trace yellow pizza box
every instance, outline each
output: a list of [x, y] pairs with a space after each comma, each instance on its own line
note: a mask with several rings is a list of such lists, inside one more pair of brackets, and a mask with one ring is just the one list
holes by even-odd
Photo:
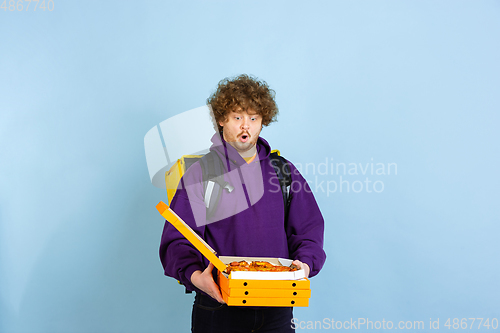
[[287, 289], [259, 289], [241, 288], [243, 289], [236, 288], [232, 288], [228, 290], [223, 289], [223, 291], [227, 293], [227, 295], [233, 297], [256, 298], [310, 298], [311, 294], [311, 290]]
[[189, 241], [220, 271], [225, 270], [226, 266], [216, 255], [216, 252], [197, 234], [193, 231], [191, 227], [184, 222], [168, 205], [161, 201], [156, 207], [160, 214], [170, 223]]
[[[309, 303], [310, 289], [310, 284], [309, 280], [305, 278], [305, 274], [303, 270], [291, 272], [255, 272], [235, 271], [228, 274], [224, 273], [227, 264], [233, 261], [267, 261], [275, 265], [285, 265], [289, 266], [293, 261], [289, 259], [252, 257], [234, 257], [222, 256], [219, 258], [214, 250], [179, 217], [167, 204], [160, 202], [156, 207], [162, 216], [170, 223], [218, 269], [218, 281], [224, 301], [230, 306], [250, 306], [307, 307]], [[240, 293], [251, 292], [253, 297], [239, 297]], [[254, 290], [265, 290], [263, 291], [257, 291], [257, 295], [253, 296]], [[273, 291], [274, 289], [279, 290], [285, 290], [281, 295], [279, 291]], [[246, 290], [240, 291], [231, 291], [242, 288]]]
[[223, 299], [228, 306], [255, 306], [278, 307], [308, 307], [309, 303], [309, 298], [282, 297], [259, 297], [255, 298], [249, 297], [237, 297], [229, 296], [226, 292], [222, 290], [221, 292]]
[[[283, 297], [280, 295], [287, 295], [305, 297], [310, 297], [310, 281], [306, 278], [299, 280], [264, 280], [242, 279], [233, 279], [227, 276], [227, 274], [219, 271], [218, 274], [217, 284], [219, 285], [220, 289], [225, 291], [228, 295], [233, 296], [243, 294], [246, 296], [255, 297], [262, 297], [256, 295], [266, 294], [270, 297]], [[276, 296], [269, 296], [271, 295], [278, 295]]]
[[310, 280], [306, 278], [299, 280], [269, 280], [233, 279], [229, 278], [226, 274], [219, 271], [218, 274], [218, 283], [220, 287], [227, 291], [231, 289], [282, 289], [305, 290], [310, 290]]
[[[221, 272], [225, 270], [228, 263], [235, 261], [267, 261], [275, 265], [283, 265], [290, 266], [293, 261], [289, 259], [275, 258], [247, 257], [233, 257], [225, 256], [217, 257], [217, 253], [199, 235], [194, 232], [192, 228], [183, 221], [168, 205], [161, 201], [156, 207], [160, 214], [170, 223]], [[297, 280], [305, 278], [305, 273], [303, 269], [291, 272], [251, 272], [239, 271], [231, 272], [229, 279], [267, 280]]]

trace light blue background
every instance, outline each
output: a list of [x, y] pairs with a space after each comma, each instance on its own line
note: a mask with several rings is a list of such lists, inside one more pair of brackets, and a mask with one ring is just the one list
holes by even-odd
[[[371, 320], [424, 321], [427, 332], [429, 320], [439, 318], [442, 332], [446, 318], [500, 318], [499, 210], [500, 10], [500, 1], [240, 1], [55, 1], [54, 11], [22, 11], [0, 11], [0, 332], [188, 332], [192, 298], [171, 278], [164, 277], [157, 253], [163, 222], [153, 206], [166, 195], [150, 184], [142, 140], [148, 130], [168, 117], [202, 105], [222, 77], [250, 72], [266, 81], [277, 91], [280, 119], [261, 134], [296, 164], [319, 163], [397, 163], [397, 175], [379, 175], [307, 174], [326, 220], [325, 247], [328, 259], [321, 273], [312, 280], [312, 296], [309, 308], [296, 308], [294, 317], [303, 322], [332, 318], [343, 321], [363, 317]], [[385, 185], [382, 193], [322, 192], [321, 185], [338, 180], [381, 181]]]

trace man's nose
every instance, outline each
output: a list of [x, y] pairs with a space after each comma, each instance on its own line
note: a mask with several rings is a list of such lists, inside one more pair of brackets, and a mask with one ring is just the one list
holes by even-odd
[[244, 118], [241, 125], [241, 128], [246, 130], [247, 129], [249, 128], [249, 123], [248, 119]]

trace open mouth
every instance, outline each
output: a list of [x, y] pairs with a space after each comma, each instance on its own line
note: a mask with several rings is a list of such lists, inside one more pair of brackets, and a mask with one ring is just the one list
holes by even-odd
[[246, 142], [249, 138], [249, 135], [247, 134], [242, 134], [240, 137], [240, 141], [242, 142]]

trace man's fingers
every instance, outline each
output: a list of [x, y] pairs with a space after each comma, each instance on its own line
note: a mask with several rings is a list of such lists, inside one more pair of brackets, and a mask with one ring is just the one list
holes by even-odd
[[216, 300], [220, 303], [225, 303], [223, 299], [220, 291], [218, 286], [215, 282], [212, 275], [212, 272], [214, 268], [214, 265], [210, 262], [208, 266], [203, 272], [202, 274], [205, 288], [199, 288], [208, 294], [211, 297]]
[[295, 265], [300, 269], [304, 269], [306, 274], [306, 277], [309, 277], [310, 271], [310, 267], [306, 264], [298, 260], [295, 260], [291, 263]]
[[212, 296], [212, 298], [213, 298], [220, 303], [225, 304], [225, 303], [220, 292], [217, 289]]
[[221, 293], [218, 288], [217, 285], [214, 291], [214, 296], [213, 298], [217, 300], [220, 303], [225, 303], [222, 297]]
[[225, 303], [223, 299], [218, 285], [212, 280], [209, 286], [209, 294], [212, 298], [216, 300], [220, 303]]
[[204, 271], [205, 274], [209, 274], [211, 275], [212, 273], [212, 269], [213, 271], [214, 267], [213, 263], [210, 262], [206, 269]]

